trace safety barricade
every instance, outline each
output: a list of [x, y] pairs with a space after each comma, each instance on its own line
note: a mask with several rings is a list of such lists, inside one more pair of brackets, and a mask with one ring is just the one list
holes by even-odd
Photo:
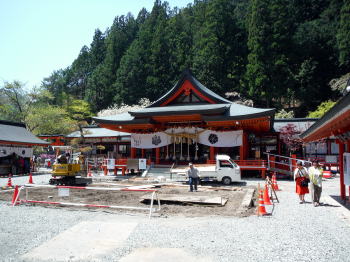
[[[26, 184], [25, 185], [15, 189], [12, 201], [12, 206], [23, 203], [32, 203], [54, 205], [73, 206], [86, 207], [107, 208], [118, 209], [141, 210], [149, 210], [149, 218], [151, 218], [153, 212], [159, 212], [161, 209], [160, 200], [158, 195], [158, 191], [154, 189], [142, 189], [120, 188], [115, 188], [93, 187], [64, 186], [44, 185]], [[127, 206], [107, 205], [92, 204], [82, 203], [60, 202], [50, 201], [41, 201], [28, 199], [29, 197], [29, 193], [28, 189], [33, 188], [55, 188], [59, 189], [61, 188], [83, 190], [110, 191], [119, 191], [142, 192], [152, 192], [150, 206], [148, 207]], [[25, 199], [20, 199], [20, 194], [22, 190], [25, 190]], [[157, 200], [158, 207], [154, 209], [154, 200]]]

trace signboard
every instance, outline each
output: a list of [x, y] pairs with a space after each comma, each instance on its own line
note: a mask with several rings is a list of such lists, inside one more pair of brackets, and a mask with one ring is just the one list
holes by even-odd
[[142, 170], [148, 169], [147, 168], [147, 166], [146, 168], [147, 164], [147, 160], [145, 159], [139, 159], [139, 169]]
[[350, 186], [350, 153], [344, 153], [343, 158], [343, 162], [344, 178], [344, 183], [345, 185]]
[[110, 169], [108, 170], [113, 169], [115, 168], [115, 159], [107, 159], [107, 169]]
[[69, 188], [58, 188], [58, 196], [61, 197], [68, 197], [70, 194]]

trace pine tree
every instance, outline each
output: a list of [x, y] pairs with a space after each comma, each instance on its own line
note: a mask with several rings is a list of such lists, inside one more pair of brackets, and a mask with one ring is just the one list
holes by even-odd
[[214, 0], [209, 2], [199, 11], [204, 13], [203, 17], [198, 15], [194, 18], [200, 20], [197, 22], [198, 30], [195, 31], [193, 52], [194, 60], [193, 65], [195, 74], [205, 84], [214, 91], [222, 95], [229, 90], [239, 89], [239, 80], [244, 72], [245, 68], [246, 42], [244, 30], [238, 27], [238, 24], [235, 18], [235, 9], [237, 6], [232, 0]]
[[92, 102], [94, 113], [109, 106], [113, 100], [114, 93], [113, 85], [116, 80], [116, 73], [122, 57], [129, 46], [134, 39], [137, 31], [137, 24], [131, 13], [125, 16], [116, 17], [105, 41], [106, 49], [106, 54], [103, 62], [98, 65], [89, 78], [88, 85], [87, 100]]
[[114, 85], [116, 91], [116, 95], [114, 99], [115, 103], [136, 104], [140, 98], [147, 97], [152, 101], [158, 98], [164, 92], [165, 88], [168, 88], [166, 71], [169, 67], [169, 55], [167, 45], [165, 41], [165, 31], [167, 16], [167, 3], [163, 4], [158, 0], [154, 4], [152, 11], [141, 26], [136, 38], [121, 60], [120, 67], [117, 72], [117, 79]]
[[340, 16], [340, 23], [337, 35], [338, 46], [339, 52], [339, 62], [343, 65], [348, 66], [350, 63], [350, 1], [345, 0], [341, 9]]
[[249, 18], [248, 29], [249, 34], [248, 39], [248, 45], [249, 51], [246, 77], [249, 89], [249, 95], [260, 105], [263, 101], [266, 107], [270, 107], [275, 97], [282, 97], [288, 93], [288, 88], [293, 86], [293, 77], [290, 62], [290, 58], [291, 40], [290, 36], [293, 31], [293, 18], [291, 15], [289, 1], [285, 0], [275, 0], [271, 1], [263, 0], [252, 0], [251, 13]]

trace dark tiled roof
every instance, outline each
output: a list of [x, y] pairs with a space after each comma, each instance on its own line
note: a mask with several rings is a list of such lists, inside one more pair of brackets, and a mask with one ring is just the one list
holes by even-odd
[[[112, 137], [129, 136], [130, 134], [125, 132], [121, 132], [95, 126], [95, 127], [90, 126], [88, 127], [84, 127], [83, 129], [83, 133], [85, 138], [107, 137]], [[66, 135], [66, 137], [71, 138], [80, 138], [81, 136], [80, 131], [76, 131]]]
[[307, 130], [305, 132], [301, 134], [301, 138], [306, 138], [310, 135], [316, 132], [320, 128], [329, 123], [347, 111], [350, 110], [350, 92], [348, 92], [345, 96], [340, 99], [328, 112], [313, 125]]
[[137, 124], [145, 124], [152, 123], [152, 121], [148, 118], [135, 119], [135, 117], [130, 115], [130, 113], [126, 112], [127, 113], [123, 113], [110, 116], [98, 117], [93, 117], [92, 119], [96, 121], [97, 123], [112, 124], [116, 124], [114, 123], [121, 124], [128, 124], [132, 123]]
[[224, 113], [230, 106], [230, 104], [207, 104], [195, 105], [190, 105], [169, 106], [159, 107], [155, 107], [145, 108], [133, 111], [130, 111], [129, 114], [136, 117], [148, 116], [165, 115], [175, 115], [184, 114], [184, 115], [197, 113], [202, 114], [208, 113], [206, 114]]
[[210, 90], [202, 84], [195, 78], [193, 76], [190, 70], [185, 70], [182, 74], [179, 81], [175, 84], [173, 88], [170, 90], [163, 96], [149, 106], [147, 107], [155, 107], [159, 106], [174, 94], [182, 85], [185, 80], [189, 80], [197, 90], [216, 102], [216, 103], [220, 104], [225, 103], [230, 103], [232, 102], [222, 97]]
[[0, 123], [0, 141], [3, 142], [10, 143], [8, 144], [15, 143], [28, 144], [45, 145], [50, 144], [38, 138], [29, 131], [27, 130], [25, 125], [21, 123], [16, 123], [8, 121], [5, 121], [1, 120]]

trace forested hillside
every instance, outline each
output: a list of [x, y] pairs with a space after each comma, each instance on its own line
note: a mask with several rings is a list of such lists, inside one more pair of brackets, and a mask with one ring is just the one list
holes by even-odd
[[[193, 73], [204, 85], [223, 96], [227, 93], [239, 93], [241, 98], [253, 100], [256, 107], [273, 107], [290, 111], [287, 116], [303, 117], [322, 104], [323, 111], [339, 98], [341, 91], [337, 79], [350, 72], [350, 1], [334, 0], [198, 0], [182, 9], [170, 8], [167, 2], [156, 0], [151, 11], [142, 9], [136, 17], [130, 14], [116, 18], [106, 32], [96, 29], [90, 46], [83, 46], [77, 57], [68, 68], [59, 69], [43, 80], [41, 86], [28, 94], [18, 82], [5, 84], [0, 90], [0, 118], [25, 122], [29, 128], [37, 133], [69, 132], [72, 128], [72, 121], [80, 126], [91, 116], [104, 109], [123, 104], [130, 105], [135, 104], [142, 98], [148, 98], [151, 102], [160, 97], [175, 84], [184, 69], [190, 69]], [[40, 125], [42, 119], [51, 124], [45, 128]], [[332, 89], [330, 85], [331, 80], [338, 86]]]
[[43, 86], [55, 95], [55, 103], [62, 104], [66, 93], [89, 102], [94, 113], [115, 103], [135, 104], [141, 97], [148, 97], [152, 102], [174, 85], [183, 69], [190, 68], [196, 77], [209, 88], [222, 95], [227, 92], [236, 91], [246, 98], [253, 99], [255, 106], [295, 109], [298, 116], [303, 116], [322, 102], [338, 95], [330, 90], [329, 81], [345, 73], [350, 59], [350, 36], [349, 1], [333, 0], [217, 0], [197, 1], [183, 9], [170, 9], [168, 3], [156, 0], [150, 13], [143, 8], [136, 17], [130, 15], [116, 17], [111, 26], [106, 32], [96, 30], [90, 47], [84, 46], [77, 58], [70, 67], [53, 72], [51, 76], [44, 79]]

